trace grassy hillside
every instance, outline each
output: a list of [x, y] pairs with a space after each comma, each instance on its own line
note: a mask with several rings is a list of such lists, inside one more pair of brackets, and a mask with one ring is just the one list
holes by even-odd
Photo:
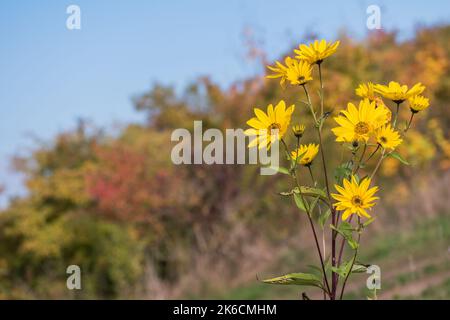
[[[369, 261], [381, 267], [382, 288], [378, 293], [378, 299], [448, 299], [450, 295], [450, 220], [447, 213], [434, 218], [420, 221], [409, 230], [401, 233], [391, 233], [387, 235], [379, 234], [365, 242], [366, 248], [360, 261]], [[206, 296], [197, 296], [193, 298], [242, 299], [299, 299], [302, 291], [312, 292], [311, 297], [317, 296], [318, 293], [301, 287], [268, 285], [260, 283], [255, 280], [226, 292], [216, 292]], [[365, 285], [368, 274], [356, 274], [350, 279], [346, 299], [356, 299], [371, 295]], [[302, 265], [301, 261], [293, 261], [292, 268], [296, 265]], [[277, 264], [286, 264], [285, 260], [274, 263]], [[292, 253], [298, 256], [302, 254]]]

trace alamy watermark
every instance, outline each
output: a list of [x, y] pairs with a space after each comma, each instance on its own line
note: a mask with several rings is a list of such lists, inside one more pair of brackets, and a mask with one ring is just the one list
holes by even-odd
[[[188, 130], [184, 128], [180, 128], [173, 131], [171, 137], [171, 142], [179, 142], [172, 148], [171, 155], [171, 160], [175, 165], [188, 164], [259, 164], [262, 166], [260, 170], [261, 175], [272, 175], [276, 173], [279, 167], [279, 140], [276, 138], [278, 134], [278, 130], [272, 130], [268, 137], [274, 137], [273, 141], [270, 145], [270, 149], [254, 147], [250, 148], [246, 147], [252, 139], [258, 138], [255, 136], [247, 136], [242, 129], [225, 129], [225, 137], [221, 130], [214, 128], [209, 128], [203, 132], [203, 126], [202, 121], [194, 121], [194, 127], [193, 134]], [[265, 135], [267, 131], [261, 129], [261, 135]]]
[[367, 279], [366, 282], [366, 287], [370, 290], [380, 290], [381, 288], [381, 268], [377, 265], [369, 265], [371, 266], [367, 267], [366, 273], [371, 274]]
[[69, 15], [66, 20], [66, 26], [68, 30], [80, 30], [81, 28], [81, 10], [79, 6], [77, 5], [69, 5], [66, 9], [66, 13]]
[[66, 285], [69, 290], [80, 290], [81, 288], [81, 268], [77, 265], [69, 265], [66, 270], [66, 273], [69, 274], [69, 275], [66, 281]]
[[368, 16], [366, 21], [366, 25], [369, 30], [372, 30], [377, 29], [377, 30], [381, 29], [381, 10], [379, 6], [377, 5], [369, 5], [366, 10], [366, 13], [370, 16]]

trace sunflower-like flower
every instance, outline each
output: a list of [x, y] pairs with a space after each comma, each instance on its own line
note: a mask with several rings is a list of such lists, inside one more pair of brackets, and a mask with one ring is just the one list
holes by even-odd
[[379, 108], [383, 109], [386, 114], [386, 119], [385, 123], [389, 123], [391, 121], [392, 117], [392, 111], [388, 108], [384, 102], [381, 97], [376, 97], [374, 101], [375, 101], [376, 107]]
[[375, 138], [376, 137], [377, 142], [382, 148], [394, 150], [397, 146], [401, 144], [403, 140], [401, 138], [399, 133], [392, 128], [390, 124], [386, 124], [388, 125], [382, 127], [377, 130]]
[[350, 181], [344, 178], [343, 183], [343, 187], [335, 185], [336, 190], [340, 193], [336, 194], [332, 192], [331, 196], [339, 202], [333, 204], [338, 211], [343, 211], [342, 220], [346, 220], [352, 214], [356, 214], [360, 217], [370, 218], [371, 216], [367, 213], [366, 209], [369, 209], [375, 205], [374, 201], [380, 198], [373, 196], [379, 190], [376, 186], [369, 189], [371, 179], [367, 178], [363, 180], [358, 184], [356, 178], [353, 174]]
[[355, 91], [356, 95], [364, 99], [365, 98], [370, 99], [368, 100], [373, 101], [377, 98], [374, 91], [374, 84], [370, 82], [366, 83], [364, 83], [359, 85], [357, 89]]
[[336, 51], [338, 46], [340, 42], [336, 41], [335, 43], [329, 42], [329, 43], [325, 40], [320, 40], [322, 41], [315, 40], [314, 43], [310, 43], [309, 45], [301, 44], [299, 45], [299, 49], [296, 49], [293, 51], [297, 54], [296, 58], [300, 60], [305, 60], [311, 64], [320, 64], [323, 60], [331, 55]]
[[305, 126], [304, 125], [300, 125], [298, 124], [293, 126], [292, 125], [292, 130], [294, 134], [295, 137], [300, 138], [302, 137], [305, 130]]
[[287, 71], [292, 64], [293, 64], [295, 60], [288, 56], [288, 57], [285, 58], [285, 65], [284, 65], [278, 61], [275, 62], [275, 66], [267, 66], [268, 69], [274, 72], [274, 74], [267, 75], [266, 78], [274, 79], [278, 78], [282, 78], [280, 80], [280, 85], [284, 87], [287, 77]]
[[248, 148], [253, 147], [258, 145], [260, 149], [264, 147], [270, 148], [271, 145], [274, 141], [279, 140], [285, 135], [291, 119], [292, 114], [296, 106], [292, 105], [287, 108], [285, 103], [282, 99], [274, 108], [272, 104], [269, 104], [267, 108], [267, 113], [256, 107], [254, 110], [256, 116], [247, 121], [247, 124], [252, 127], [246, 130], [244, 133], [255, 138], [249, 143]]
[[286, 75], [287, 80], [289, 81], [291, 85], [303, 85], [312, 80], [313, 79], [311, 75], [312, 71], [312, 68], [310, 64], [306, 61], [301, 61], [293, 60], [291, 65], [288, 67]]
[[371, 102], [366, 98], [359, 103], [359, 107], [357, 109], [354, 104], [349, 103], [347, 109], [340, 112], [340, 115], [333, 119], [340, 125], [332, 129], [333, 133], [337, 136], [336, 141], [341, 142], [368, 141], [371, 134], [377, 129], [386, 123], [387, 113], [385, 109], [381, 108], [377, 108], [375, 102]]
[[412, 88], [408, 90], [408, 86], [404, 85], [400, 85], [398, 82], [390, 81], [388, 86], [377, 84], [374, 87], [375, 92], [379, 93], [385, 98], [389, 99], [398, 104], [399, 104], [411, 97], [421, 94], [425, 90], [425, 86], [420, 83], [415, 84]]
[[413, 113], [417, 113], [418, 112], [427, 109], [429, 106], [429, 99], [422, 96], [421, 95], [417, 95], [417, 96], [410, 97], [408, 100], [410, 108]]
[[[316, 156], [319, 150], [319, 145], [311, 143], [312, 144], [306, 145], [301, 145], [298, 149], [291, 152], [291, 155], [294, 160], [299, 160], [299, 163], [305, 166], [309, 166], [312, 162]], [[296, 158], [300, 157], [300, 159]]]

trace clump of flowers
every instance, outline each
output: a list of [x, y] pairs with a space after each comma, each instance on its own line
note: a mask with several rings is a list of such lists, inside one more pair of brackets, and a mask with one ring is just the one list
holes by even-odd
[[[288, 85], [301, 88], [300, 93], [305, 95], [306, 100], [302, 100], [311, 113], [316, 134], [316, 141], [304, 141], [305, 125], [293, 124], [291, 132], [287, 130], [295, 107], [293, 104], [287, 109], [284, 101], [280, 101], [275, 108], [270, 104], [265, 112], [259, 109], [254, 110], [256, 116], [246, 123], [252, 128], [246, 130], [246, 134], [253, 137], [248, 147], [268, 148], [276, 140], [281, 140], [289, 166], [277, 168], [279, 172], [291, 177], [293, 185], [290, 191], [280, 192], [282, 196], [292, 197], [299, 210], [304, 212], [308, 219], [320, 263], [319, 272], [302, 272], [289, 274], [262, 281], [273, 284], [289, 284], [316, 287], [323, 291], [323, 298], [333, 300], [343, 298], [347, 281], [352, 273], [365, 271], [368, 265], [358, 260], [361, 235], [366, 227], [374, 221], [379, 187], [372, 184], [384, 159], [388, 158], [409, 165], [395, 150], [402, 144], [415, 115], [429, 107], [429, 100], [422, 95], [426, 87], [417, 82], [410, 88], [406, 85], [393, 81], [386, 85], [369, 82], [360, 84], [354, 92], [361, 99], [358, 103], [349, 102], [346, 107], [335, 111], [326, 105], [323, 88], [322, 69], [327, 59], [335, 53], [339, 46], [339, 41], [332, 43], [321, 39], [307, 45], [302, 43], [294, 52], [295, 57], [286, 57], [283, 64], [277, 61], [274, 66], [267, 66], [271, 73], [266, 78], [279, 79], [281, 87]], [[334, 169], [334, 176], [325, 160], [327, 151], [324, 147], [323, 130], [331, 130], [335, 137], [335, 142], [340, 144], [347, 151], [345, 161]], [[309, 87], [315, 66], [318, 70], [320, 87], [319, 98], [321, 103], [318, 107], [313, 104], [309, 91]], [[405, 103], [409, 104], [411, 115], [409, 121], [403, 126], [398, 125], [398, 116], [401, 106]], [[290, 133], [294, 136], [295, 145], [290, 148], [286, 138]], [[343, 253], [346, 248], [351, 252], [350, 259], [345, 262]], [[330, 120], [334, 125], [330, 128], [324, 129]], [[321, 173], [322, 177], [314, 176], [314, 171]], [[319, 227], [321, 231], [322, 238], [319, 245]], [[391, 107], [384, 101], [391, 101]], [[335, 117], [329, 117], [333, 112]]]

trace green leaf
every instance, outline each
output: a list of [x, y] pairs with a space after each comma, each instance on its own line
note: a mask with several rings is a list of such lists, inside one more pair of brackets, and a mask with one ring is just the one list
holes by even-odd
[[328, 209], [320, 215], [318, 220], [319, 224], [323, 230], [325, 224], [329, 218], [331, 214], [331, 211], [328, 207]]
[[340, 277], [345, 278], [345, 274], [343, 268], [344, 267], [331, 267], [331, 270], [335, 273], [337, 273]]
[[394, 158], [398, 160], [402, 163], [406, 165], [410, 165], [407, 161], [400, 156], [401, 155], [396, 152], [391, 152], [386, 155], [387, 156]]
[[312, 286], [316, 287], [323, 288], [322, 284], [322, 280], [318, 277], [312, 274], [306, 273], [293, 273], [282, 276], [264, 280], [261, 282], [271, 284], [288, 285], [295, 285]]
[[299, 209], [306, 212], [307, 211], [306, 208], [305, 203], [303, 201], [301, 196], [299, 195], [301, 194], [294, 193], [294, 200], [296, 204]]
[[342, 164], [336, 168], [334, 173], [335, 181], [339, 184], [341, 184], [344, 179], [348, 179], [350, 176], [352, 172], [351, 165], [350, 163], [345, 163], [343, 164]]
[[366, 221], [363, 223], [363, 226], [364, 228], [371, 224], [375, 219], [373, 216], [372, 218], [370, 218]]
[[304, 195], [302, 196], [311, 197], [318, 197], [321, 199], [325, 201], [327, 200], [327, 196], [324, 190], [317, 188], [302, 186], [300, 186], [300, 189], [297, 187], [293, 189], [294, 194], [295, 193], [300, 193], [300, 192]]
[[353, 250], [356, 250], [359, 246], [359, 244], [353, 239], [347, 239], [347, 241], [350, 246]]
[[322, 276], [322, 269], [320, 267], [313, 265], [308, 265], [307, 267], [308, 269], [311, 273], [319, 278], [323, 277]]
[[344, 278], [347, 277], [348, 274], [350, 270], [351, 267], [353, 271], [352, 263], [353, 265], [354, 258], [351, 259], [351, 260], [345, 263], [344, 263], [339, 267], [333, 267], [331, 268], [333, 272], [337, 273], [340, 277]]
[[279, 167], [273, 166], [268, 166], [270, 167], [266, 167], [271, 169], [273, 170], [283, 174], [290, 175], [290, 173], [288, 169], [284, 167], [278, 166]]
[[355, 263], [352, 268], [352, 273], [366, 273], [367, 269], [367, 266], [359, 263]]
[[357, 249], [359, 245], [353, 238], [353, 233], [355, 230], [351, 224], [347, 222], [343, 221], [337, 228], [332, 225], [329, 227], [336, 231], [340, 234], [345, 238], [352, 249], [355, 250]]
[[305, 197], [313, 197], [315, 198], [320, 197], [318, 198], [324, 201], [327, 201], [327, 196], [324, 190], [322, 190], [317, 188], [302, 186], [301, 185], [300, 189], [297, 187], [287, 192], [281, 192], [278, 194], [285, 196], [290, 196], [294, 194], [300, 194], [300, 193]]
[[316, 198], [315, 197], [311, 203], [309, 208], [310, 212], [314, 212], [313, 211], [316, 205], [319, 200], [320, 197], [318, 195]]
[[339, 233], [345, 238], [352, 238], [352, 234], [353, 228], [351, 224], [345, 221], [342, 221], [337, 228], [333, 225], [330, 225], [330, 229], [331, 228]]

